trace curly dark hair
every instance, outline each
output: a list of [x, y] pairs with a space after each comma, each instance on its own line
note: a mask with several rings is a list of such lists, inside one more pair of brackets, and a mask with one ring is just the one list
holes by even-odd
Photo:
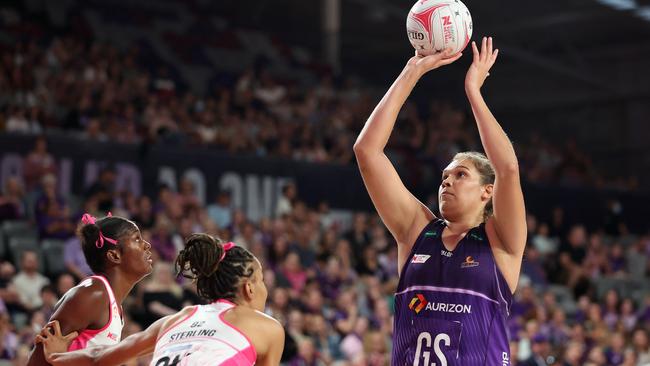
[[224, 245], [223, 241], [210, 235], [202, 234], [193, 234], [185, 241], [185, 247], [176, 258], [175, 267], [178, 274], [197, 282], [198, 295], [209, 301], [224, 299], [234, 301], [237, 295], [238, 286], [242, 278], [250, 278], [254, 271], [252, 264], [255, 258], [251, 252], [239, 246], [235, 246], [224, 253]]

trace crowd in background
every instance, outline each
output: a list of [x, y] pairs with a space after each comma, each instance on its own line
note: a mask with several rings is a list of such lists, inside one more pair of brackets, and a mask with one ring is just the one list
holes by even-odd
[[[12, 264], [10, 254], [0, 265], [0, 357], [22, 364], [35, 334], [45, 323], [61, 295], [90, 273], [82, 254], [79, 239], [73, 234], [84, 211], [101, 217], [106, 211], [135, 220], [155, 252], [154, 272], [134, 290], [125, 303], [126, 334], [142, 329], [158, 318], [172, 313], [187, 305], [201, 302], [192, 284], [176, 278], [172, 262], [189, 233], [206, 232], [247, 248], [259, 258], [265, 270], [264, 277], [269, 290], [266, 312], [284, 324], [287, 334], [287, 365], [386, 365], [389, 361], [391, 345], [393, 293], [397, 283], [397, 247], [376, 214], [356, 213], [350, 222], [340, 222], [324, 202], [318, 207], [308, 207], [300, 199], [299, 187], [289, 183], [278, 198], [275, 215], [251, 222], [239, 208], [232, 205], [229, 192], [221, 191], [207, 207], [200, 205], [190, 181], [183, 182], [177, 193], [162, 185], [156, 197], [138, 196], [114, 190], [114, 173], [109, 169], [102, 171], [96, 182], [88, 187], [78, 208], [56, 193], [57, 178], [53, 171], [56, 159], [48, 153], [45, 139], [39, 139], [33, 152], [26, 156], [25, 176], [9, 179], [0, 198], [0, 220], [29, 220], [37, 227], [40, 239], [65, 240], [65, 272], [56, 274], [39, 271], [39, 251], [26, 251]], [[565, 222], [560, 208], [551, 217], [543, 220], [531, 213], [528, 217], [529, 239], [518, 290], [511, 310], [510, 325], [513, 364], [542, 365], [533, 361], [542, 359], [554, 365], [644, 365], [650, 362], [648, 331], [650, 324], [650, 296], [631, 292], [615, 287], [601, 291], [599, 284], [606, 280], [647, 281], [649, 273], [650, 236], [638, 236], [628, 233], [623, 222], [613, 222], [613, 227], [589, 232], [579, 223]]]
[[[108, 211], [134, 220], [155, 251], [154, 272], [127, 297], [125, 335], [142, 329], [160, 317], [201, 301], [191, 283], [176, 279], [172, 261], [190, 232], [206, 232], [250, 249], [262, 262], [269, 293], [266, 312], [284, 324], [287, 335], [285, 365], [387, 365], [390, 358], [394, 291], [397, 283], [397, 246], [375, 213], [356, 213], [350, 222], [341, 222], [324, 202], [313, 208], [300, 201], [300, 187], [288, 185], [279, 198], [275, 214], [253, 222], [231, 200], [230, 192], [222, 191], [207, 205], [200, 205], [190, 181], [181, 182], [178, 191], [160, 185], [155, 196], [139, 196], [114, 190], [115, 172], [104, 169], [81, 197], [61, 197], [57, 192], [57, 158], [48, 152], [46, 138], [38, 138], [32, 151], [24, 157], [24, 174], [6, 180], [0, 194], [0, 222], [25, 221], [38, 231], [38, 240], [65, 241], [64, 273], [43, 271], [41, 251], [25, 251], [18, 258], [6, 250], [0, 264], [0, 360], [23, 366], [34, 336], [49, 318], [60, 296], [90, 273], [75, 233], [82, 213], [104, 216]], [[261, 64], [217, 82], [207, 95], [199, 96], [185, 90], [167, 66], [151, 68], [143, 65], [137, 45], [121, 50], [110, 44], [64, 34], [51, 38], [26, 34], [22, 42], [2, 46], [0, 62], [0, 131], [37, 135], [60, 129], [85, 140], [214, 149], [263, 157], [270, 156], [319, 163], [353, 164], [352, 143], [378, 99], [358, 81], [322, 74], [318, 84], [309, 87], [276, 78]], [[558, 207], [550, 218], [531, 211], [528, 217], [529, 236], [520, 280], [510, 318], [512, 365], [650, 365], [650, 296], [623, 286], [602, 287], [602, 283], [647, 282], [649, 274], [650, 236], [630, 234], [620, 220], [589, 231], [579, 222], [568, 222]], [[418, 187], [436, 186], [438, 173], [456, 151], [481, 148], [469, 114], [439, 100], [425, 107], [408, 103], [401, 112], [387, 150], [403, 170], [403, 179]], [[535, 183], [582, 187], [637, 189], [635, 178], [604, 177], [585, 153], [572, 141], [556, 145], [535, 134], [529, 139], [515, 143], [524, 179]], [[146, 365], [144, 358], [133, 364]]]
[[[328, 73], [320, 74], [317, 85], [305, 85], [275, 78], [261, 61], [239, 74], [228, 74], [216, 80], [207, 94], [200, 96], [184, 89], [167, 66], [145, 67], [137, 45], [122, 51], [111, 44], [69, 36], [59, 36], [46, 43], [27, 37], [24, 41], [3, 49], [0, 65], [0, 131], [36, 134], [55, 129], [65, 130], [87, 140], [120, 142], [128, 144], [163, 144], [167, 146], [205, 147], [237, 153], [279, 157], [314, 162], [353, 163], [352, 143], [378, 99], [358, 79], [335, 77]], [[408, 103], [402, 111], [389, 144], [390, 153], [400, 161], [412, 182], [426, 186], [438, 180], [428, 172], [446, 163], [455, 152], [481, 148], [473, 120], [463, 111], [446, 102], [434, 101], [426, 106]], [[634, 177], [606, 177], [595, 169], [593, 162], [572, 140], [553, 144], [536, 133], [515, 140], [524, 177], [531, 182], [569, 186], [627, 189], [637, 189], [638, 183]]]

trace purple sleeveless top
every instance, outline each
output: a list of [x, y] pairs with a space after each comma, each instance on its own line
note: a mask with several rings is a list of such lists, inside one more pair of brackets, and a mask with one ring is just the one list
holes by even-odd
[[409, 260], [403, 266], [395, 298], [395, 308], [392, 365], [435, 366], [460, 365], [466, 366], [481, 365], [511, 365], [506, 321], [512, 302], [512, 295], [506, 282], [494, 260], [485, 229], [484, 224], [470, 230], [453, 251], [447, 251], [442, 243], [442, 232], [446, 225], [443, 220], [435, 219], [425, 227], [413, 246]]

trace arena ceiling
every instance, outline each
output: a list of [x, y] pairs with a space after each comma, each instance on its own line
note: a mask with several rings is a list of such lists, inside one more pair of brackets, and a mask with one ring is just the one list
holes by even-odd
[[[474, 24], [474, 39], [492, 34], [501, 53], [485, 90], [491, 105], [503, 118], [509, 131], [527, 134], [530, 128], [547, 129], [550, 136], [556, 136], [560, 139], [573, 138], [582, 143], [596, 162], [609, 171], [640, 175], [641, 181], [650, 184], [650, 147], [647, 143], [650, 128], [650, 0], [566, 0], [562, 1], [502, 0], [463, 0], [472, 13]], [[413, 51], [406, 37], [405, 17], [414, 0], [341, 0], [341, 69], [343, 74], [357, 74], [373, 82], [381, 92], [390, 84]], [[321, 26], [322, 0], [261, 0], [246, 4], [245, 11], [240, 3], [217, 2], [218, 11], [239, 24], [273, 32], [290, 43], [302, 45], [319, 54], [322, 40]], [[414, 97], [450, 97], [465, 105], [462, 81], [471, 58], [467, 54], [460, 61], [424, 79], [414, 93]]]
[[[568, 0], [564, 1], [464, 0], [472, 13], [475, 26], [474, 39], [487, 34], [494, 36], [501, 51], [501, 60], [495, 71], [505, 76], [500, 79], [497, 86], [503, 101], [531, 107], [545, 107], [549, 105], [597, 102], [603, 99], [636, 98], [649, 96], [650, 80], [645, 70], [650, 63], [650, 0]], [[405, 17], [413, 0], [341, 0], [341, 71], [361, 74], [383, 84], [391, 80], [412, 51], [405, 34]], [[218, 11], [227, 13], [239, 23], [275, 32], [283, 38], [308, 47], [318, 53], [321, 42], [321, 1], [265, 0], [247, 3], [245, 12], [240, 3], [217, 2]], [[467, 66], [461, 61], [454, 72], [459, 73]]]
[[[574, 138], [604, 170], [621, 175], [641, 176], [642, 185], [650, 187], [650, 146], [647, 142], [650, 129], [650, 0], [566, 0], [562, 1], [502, 0], [464, 0], [473, 15], [475, 40], [486, 34], [495, 37], [495, 43], [501, 52], [485, 88], [486, 98], [510, 135], [522, 141], [536, 131], [559, 143]], [[342, 76], [359, 75], [376, 88], [378, 94], [383, 93], [394, 79], [413, 52], [405, 33], [405, 17], [415, 0], [340, 0], [341, 25], [340, 30], [340, 63]], [[182, 4], [207, 17], [197, 17], [196, 21], [211, 21], [216, 15], [226, 28], [253, 28], [283, 40], [283, 44], [303, 46], [320, 60], [323, 41], [322, 22], [323, 0], [267, 0], [235, 1], [187, 0]], [[412, 95], [423, 102], [442, 98], [451, 100], [467, 109], [463, 88], [464, 75], [472, 57], [467, 53], [460, 61], [424, 77]], [[139, 8], [154, 8], [177, 4], [180, 0], [141, 0]], [[93, 4], [102, 9], [127, 2], [123, 0], [92, 0], [81, 4]], [[145, 23], [148, 19], [141, 11], [132, 15], [117, 12], [110, 15], [119, 18], [132, 16]], [[28, 0], [25, 4], [40, 3]]]

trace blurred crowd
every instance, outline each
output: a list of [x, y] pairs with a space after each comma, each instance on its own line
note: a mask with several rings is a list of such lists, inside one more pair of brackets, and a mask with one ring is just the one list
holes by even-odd
[[[200, 96], [186, 90], [175, 75], [173, 65], [148, 67], [142, 50], [135, 45], [126, 49], [91, 39], [62, 35], [45, 42], [39, 37], [26, 36], [22, 42], [4, 46], [0, 63], [0, 131], [37, 134], [50, 130], [65, 130], [87, 140], [120, 142], [128, 144], [163, 144], [167, 146], [205, 147], [237, 153], [279, 157], [314, 162], [353, 163], [352, 144], [379, 97], [354, 77], [336, 77], [327, 72], [318, 72], [316, 85], [307, 85], [274, 77], [262, 59], [239, 74], [223, 73], [216, 77], [208, 93]], [[389, 145], [389, 153], [398, 160], [413, 183], [429, 186], [440, 177], [429, 175], [445, 163], [458, 151], [481, 148], [474, 124], [466, 109], [461, 110], [446, 102], [434, 101], [425, 106], [408, 103], [401, 113]], [[636, 189], [638, 184], [634, 177], [606, 177], [596, 170], [592, 160], [572, 141], [552, 143], [535, 133], [525, 137], [513, 136], [525, 179], [536, 183], [572, 186], [594, 186], [599, 188]]]
[[[288, 336], [284, 365], [388, 365], [390, 357], [394, 290], [397, 284], [397, 253], [395, 243], [375, 213], [355, 213], [350, 221], [341, 221], [325, 203], [309, 208], [300, 198], [300, 187], [290, 184], [283, 189], [273, 216], [253, 222], [231, 200], [230, 191], [219, 192], [208, 205], [200, 204], [191, 181], [181, 182], [178, 191], [160, 185], [155, 196], [139, 196], [114, 190], [115, 172], [106, 168], [81, 197], [63, 197], [57, 193], [57, 159], [48, 152], [46, 138], [37, 138], [33, 150], [25, 156], [23, 175], [6, 179], [0, 193], [0, 223], [25, 222], [37, 232], [36, 243], [52, 240], [64, 243], [63, 272], [44, 269], [41, 248], [23, 251], [19, 256], [4, 250], [0, 265], [0, 361], [23, 366], [35, 334], [44, 326], [60, 296], [90, 273], [75, 234], [82, 213], [101, 216], [109, 212], [135, 220], [156, 253], [154, 272], [135, 289], [125, 303], [126, 335], [142, 329], [160, 317], [173, 313], [184, 306], [201, 302], [192, 284], [176, 278], [172, 262], [190, 232], [206, 232], [248, 248], [262, 261], [269, 294], [266, 312], [284, 324]], [[106, 43], [63, 34], [46, 41], [41, 35], [25, 33], [24, 41], [0, 47], [0, 131], [37, 135], [61, 129], [84, 140], [216, 149], [239, 154], [277, 157], [318, 163], [353, 164], [352, 143], [379, 98], [357, 80], [321, 74], [317, 85], [302, 85], [275, 77], [260, 63], [239, 74], [222, 77], [205, 96], [193, 95], [174, 77], [173, 66], [148, 67], [137, 46], [121, 49]], [[580, 222], [568, 222], [558, 207], [549, 218], [533, 212], [528, 215], [529, 236], [521, 277], [510, 317], [512, 365], [650, 365], [650, 296], [648, 292], [650, 237], [630, 234], [621, 221], [589, 232]], [[435, 101], [426, 106], [407, 103], [401, 112], [387, 151], [398, 164], [403, 178], [422, 192], [438, 185], [438, 173], [456, 151], [481, 148], [476, 129], [468, 113], [445, 102]], [[590, 158], [572, 141], [556, 145], [535, 134], [521, 142], [513, 135], [524, 179], [535, 183], [579, 187], [637, 189], [635, 178], [606, 177], [596, 170]], [[143, 358], [132, 365], [148, 365]]]
[[[134, 197], [131, 193], [114, 191], [114, 173], [109, 169], [103, 170], [74, 208], [73, 200], [56, 194], [55, 158], [48, 153], [45, 139], [38, 139], [33, 152], [26, 156], [24, 176], [9, 178], [0, 197], [0, 221], [28, 220], [38, 231], [37, 241], [56, 240], [65, 242], [63, 273], [43, 271], [41, 252], [28, 250], [17, 257], [8, 252], [0, 265], [0, 358], [22, 364], [36, 332], [44, 325], [61, 295], [90, 273], [74, 233], [81, 215], [86, 211], [101, 217], [106, 211], [135, 220], [155, 251], [154, 272], [136, 288], [126, 302], [126, 334], [140, 330], [158, 318], [172, 313], [187, 305], [201, 302], [192, 284], [176, 278], [172, 262], [189, 233], [206, 232], [250, 249], [262, 262], [269, 294], [266, 312], [284, 324], [287, 334], [286, 365], [387, 365], [390, 359], [393, 303], [393, 293], [397, 284], [397, 256], [396, 245], [376, 214], [356, 213], [351, 220], [341, 221], [325, 203], [310, 208], [301, 201], [299, 187], [289, 183], [282, 191], [273, 215], [252, 223], [238, 207], [233, 206], [229, 192], [221, 191], [209, 205], [200, 205], [190, 181], [181, 183], [177, 192], [161, 185], [155, 197]], [[612, 221], [613, 227], [589, 232], [579, 223], [565, 221], [561, 209], [556, 209], [548, 220], [528, 215], [529, 237], [518, 291], [511, 310], [510, 325], [514, 365], [645, 365], [650, 363], [650, 297], [647, 290], [635, 292], [619, 284], [646, 283], [649, 275], [650, 237], [630, 234], [622, 222]], [[617, 286], [601, 287], [608, 281], [619, 281]], [[147, 364], [144, 359], [132, 365]]]
[[548, 222], [539, 221], [535, 216], [529, 215], [527, 219], [529, 234], [516, 300], [511, 309], [511, 350], [524, 365], [650, 365], [650, 350], [647, 331], [650, 327], [650, 287], [647, 280], [650, 275], [650, 235], [637, 236], [627, 232], [624, 223], [619, 222], [613, 227], [602, 227], [589, 232], [580, 223], [567, 223], [562, 218], [562, 210], [557, 208]]

